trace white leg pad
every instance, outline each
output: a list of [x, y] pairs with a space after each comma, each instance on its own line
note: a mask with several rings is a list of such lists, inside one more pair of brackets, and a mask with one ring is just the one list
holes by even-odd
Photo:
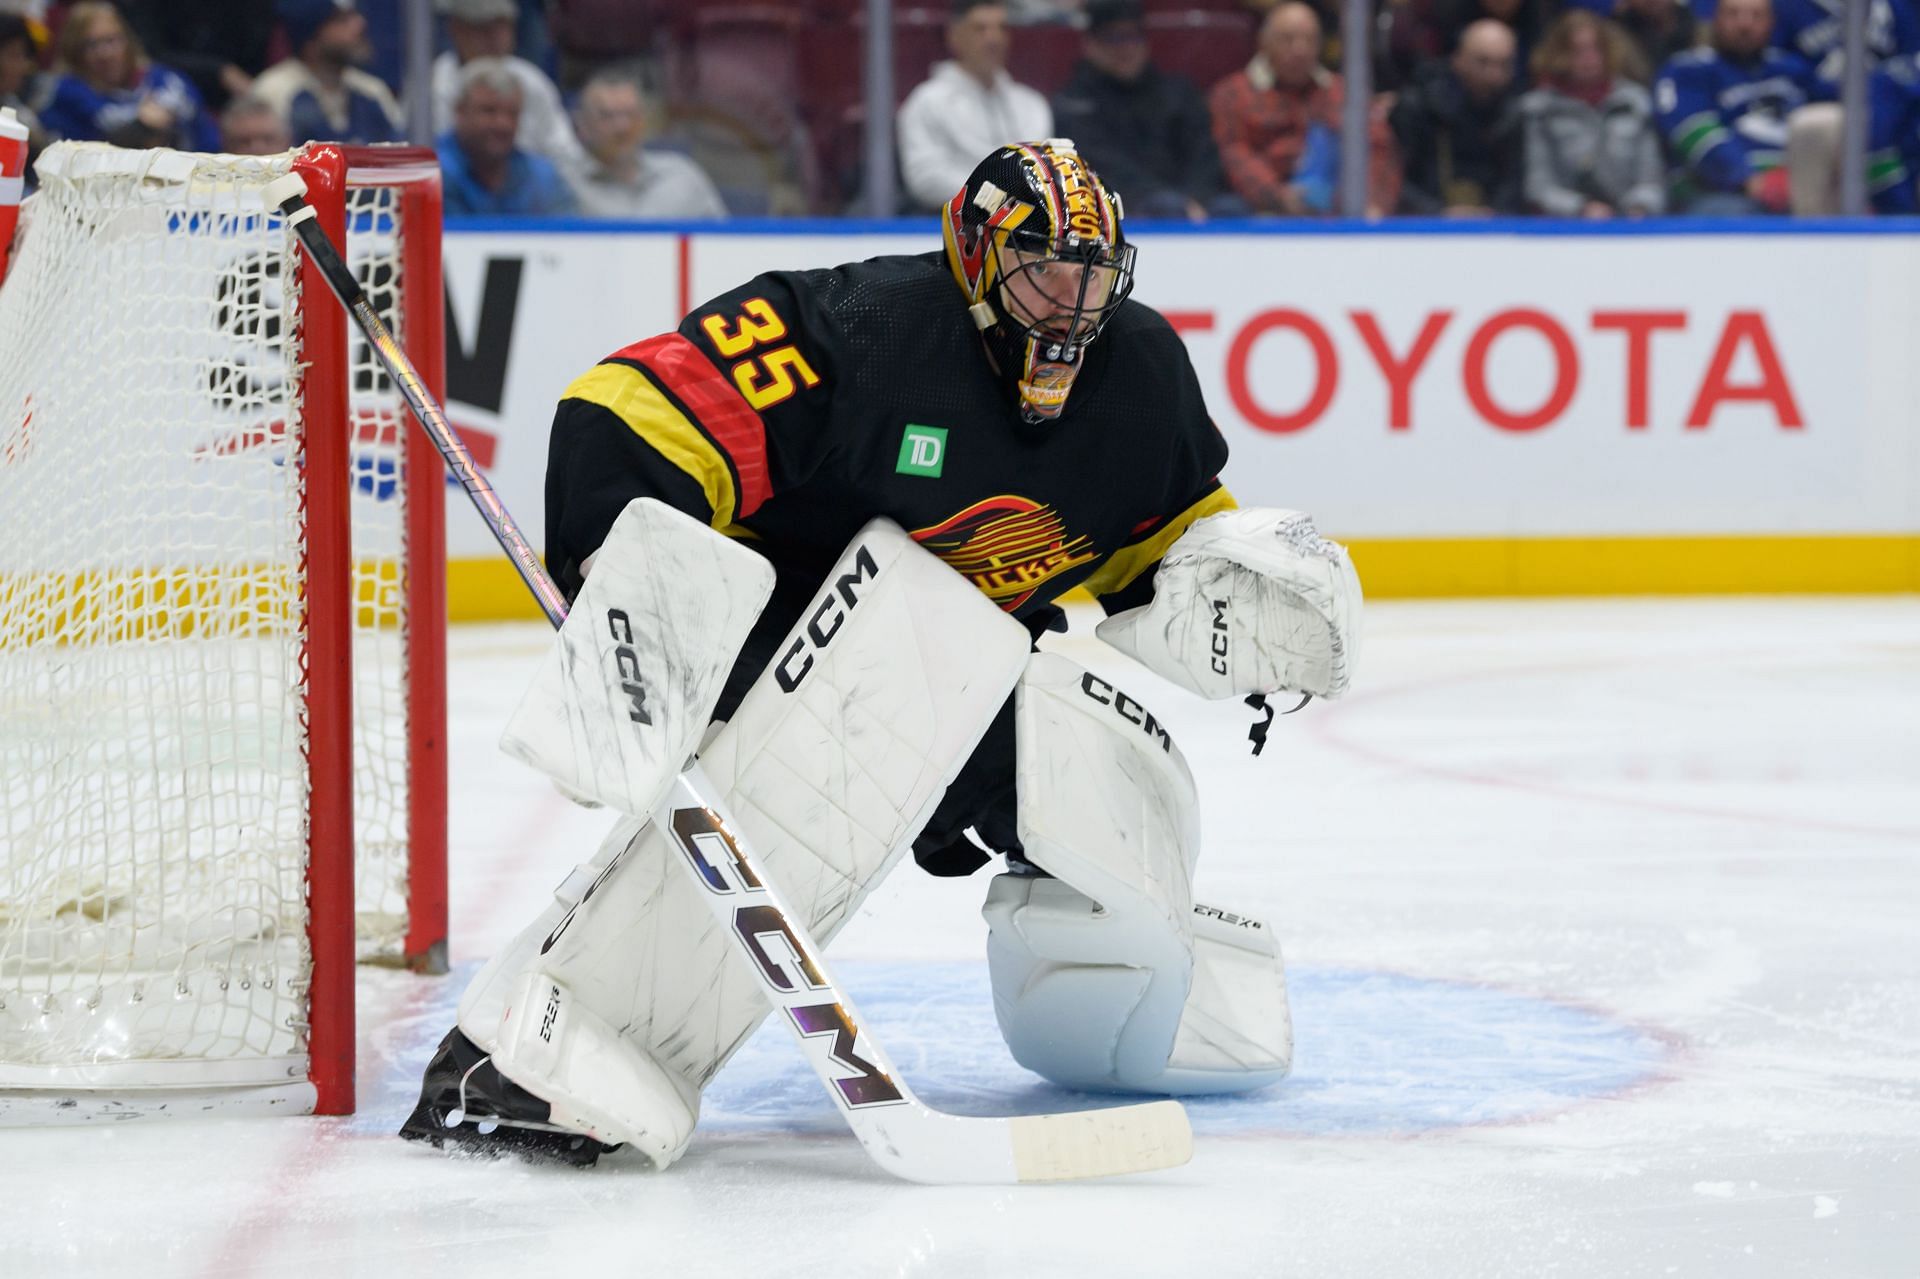
[[548, 972], [537, 968], [516, 978], [507, 992], [492, 1053], [495, 1067], [522, 1087], [552, 1101], [551, 1121], [613, 1145], [628, 1141], [662, 1169], [679, 1157], [690, 1140], [698, 1114], [699, 1094], [690, 1084], [635, 1048]]
[[1261, 921], [1196, 904], [1193, 920], [1194, 960], [1192, 984], [1160, 1088], [1171, 1093], [1190, 1094], [1243, 1091], [1277, 1082], [1289, 1073], [1292, 1053], [1292, 1029], [1282, 956], [1273, 930]]
[[1062, 658], [1041, 654], [1031, 660], [1018, 692], [1019, 830], [1027, 857], [1055, 878], [1003, 875], [993, 882], [983, 912], [990, 926], [988, 953], [997, 1019], [1016, 1061], [1058, 1083], [1093, 1090], [1172, 1092], [1232, 1091], [1264, 1086], [1287, 1073], [1292, 1039], [1278, 950], [1265, 926], [1192, 904], [1190, 879], [1199, 841], [1197, 802], [1191, 775], [1169, 736], [1137, 701]]
[[[877, 520], [857, 536], [731, 721], [712, 735], [700, 759], [782, 897], [824, 945], [912, 842], [1008, 696], [1030, 650], [1026, 631], [893, 525]], [[595, 1136], [632, 1142], [664, 1166], [685, 1149], [699, 1092], [769, 1010], [755, 978], [742, 967], [669, 841], [649, 824], [627, 819], [616, 827], [593, 860], [570, 876], [551, 907], [484, 971], [462, 1002], [459, 1025], [483, 1050], [516, 1053], [514, 1002], [544, 988], [522, 987], [529, 972], [562, 991], [562, 1004], [596, 1067], [556, 1066], [542, 1076], [550, 1092], [501, 1065], [506, 1076], [555, 1105], [555, 1113], [610, 1126]]]

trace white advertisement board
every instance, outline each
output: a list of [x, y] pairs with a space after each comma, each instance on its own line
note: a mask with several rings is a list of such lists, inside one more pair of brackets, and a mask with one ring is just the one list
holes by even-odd
[[[1184, 335], [1211, 410], [1233, 449], [1226, 480], [1243, 502], [1304, 507], [1346, 539], [1853, 534], [1906, 535], [1920, 529], [1920, 432], [1912, 370], [1920, 332], [1913, 287], [1920, 270], [1912, 238], [1892, 235], [1208, 234], [1143, 234], [1136, 296], [1166, 313]], [[446, 236], [453, 416], [493, 440], [490, 470], [522, 522], [535, 530], [551, 407], [569, 380], [608, 352], [670, 327], [682, 308], [768, 269], [807, 267], [937, 245], [928, 235], [611, 232], [461, 234]], [[477, 520], [450, 520], [455, 556], [484, 556], [490, 547]]]

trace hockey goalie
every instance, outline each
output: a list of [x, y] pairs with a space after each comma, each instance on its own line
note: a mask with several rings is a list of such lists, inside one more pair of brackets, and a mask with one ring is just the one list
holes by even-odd
[[[1010, 1051], [1029, 1070], [1077, 1090], [1172, 1095], [1257, 1089], [1289, 1071], [1291, 1034], [1282, 961], [1272, 930], [1235, 911], [1195, 906], [1192, 885], [1202, 840], [1194, 783], [1178, 747], [1133, 696], [1035, 644], [1064, 621], [1055, 599], [1083, 586], [1108, 613], [1096, 634], [1164, 678], [1206, 699], [1289, 691], [1331, 699], [1348, 688], [1357, 654], [1360, 587], [1347, 555], [1297, 512], [1239, 509], [1217, 480], [1227, 456], [1179, 337], [1159, 314], [1130, 298], [1135, 263], [1119, 204], [1066, 139], [1005, 146], [982, 161], [945, 209], [943, 251], [758, 277], [691, 312], [675, 331], [624, 347], [572, 382], [556, 411], [546, 485], [548, 563], [574, 605], [546, 667], [507, 730], [507, 747], [582, 796], [648, 789], [695, 754], [791, 907], [825, 943], [906, 852], [932, 875], [965, 877], [1002, 858], [984, 897], [994, 1010]], [[664, 1169], [688, 1147], [704, 1088], [769, 1010], [673, 849], [690, 835], [626, 818], [465, 993], [402, 1135], [421, 1141], [523, 1150], [584, 1164], [625, 1143]], [[576, 644], [615, 643], [624, 734], [591, 733], [554, 710], [583, 671]]]

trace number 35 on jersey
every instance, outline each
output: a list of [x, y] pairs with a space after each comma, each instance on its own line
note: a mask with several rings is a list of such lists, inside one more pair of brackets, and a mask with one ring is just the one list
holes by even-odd
[[710, 315], [700, 325], [721, 358], [734, 361], [729, 368], [732, 380], [750, 407], [762, 412], [791, 398], [803, 386], [816, 387], [821, 379], [794, 344], [782, 341], [788, 337], [787, 323], [764, 298], [747, 299], [737, 316]]

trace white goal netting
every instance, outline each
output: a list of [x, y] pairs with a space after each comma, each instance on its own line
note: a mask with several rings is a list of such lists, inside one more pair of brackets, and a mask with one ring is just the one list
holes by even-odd
[[[405, 478], [399, 401], [363, 352], [352, 360], [350, 475], [312, 476], [305, 465], [298, 280], [282, 220], [260, 193], [291, 161], [78, 147], [50, 151], [21, 250], [0, 293], [0, 1087], [279, 1083], [306, 1075], [308, 861], [338, 850], [309, 850], [305, 502], [312, 484], [351, 486], [353, 520], [355, 883], [363, 955], [396, 951], [405, 925], [407, 761], [403, 595]], [[396, 330], [403, 246], [391, 188], [350, 191], [348, 256]]]

